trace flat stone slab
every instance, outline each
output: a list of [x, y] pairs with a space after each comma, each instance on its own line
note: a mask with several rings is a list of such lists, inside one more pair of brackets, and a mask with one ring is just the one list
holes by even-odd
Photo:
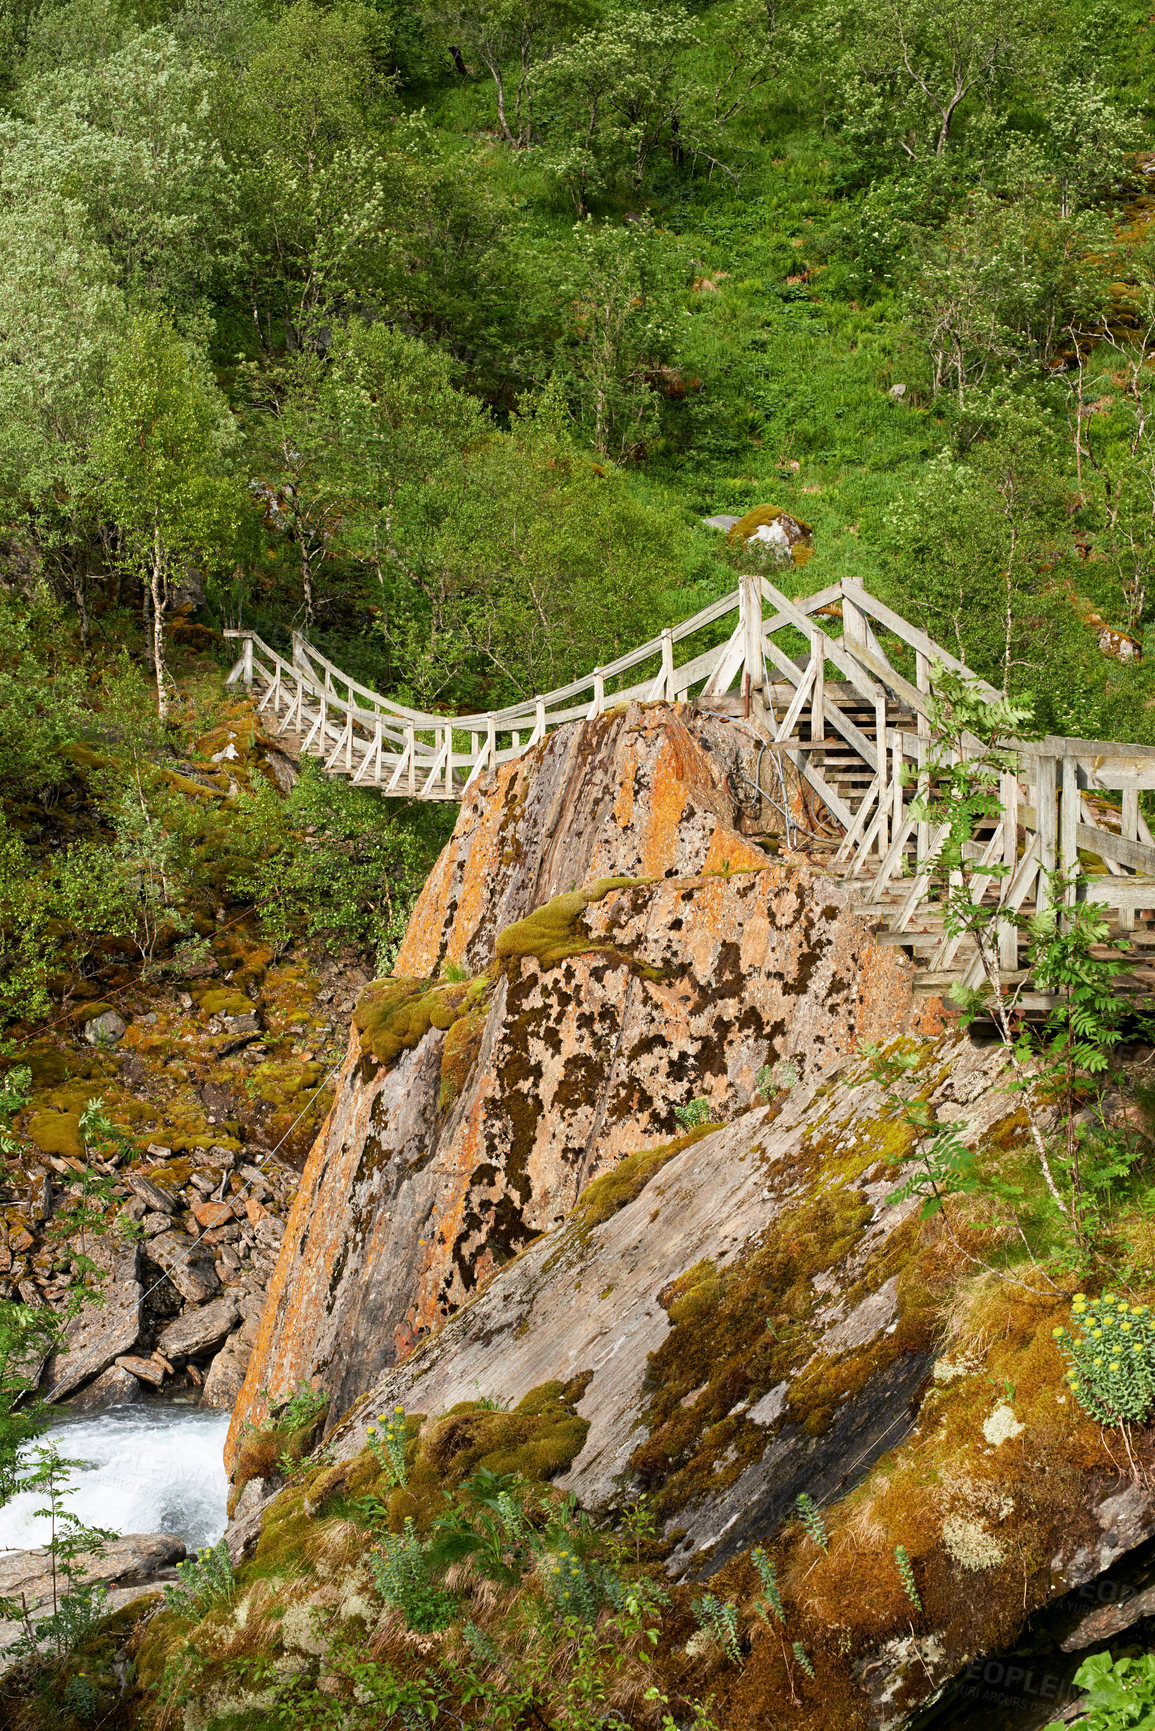
[[159, 1212], [170, 1215], [174, 1213], [177, 1205], [174, 1197], [166, 1190], [154, 1183], [143, 1174], [130, 1172], [125, 1175], [125, 1180], [129, 1188], [135, 1196], [146, 1204], [150, 1212]]
[[106, 1301], [102, 1306], [89, 1305], [68, 1325], [65, 1334], [66, 1350], [54, 1354], [49, 1363], [43, 1391], [59, 1401], [106, 1369], [135, 1346], [141, 1327], [142, 1286], [137, 1279], [121, 1279], [104, 1286]]
[[239, 1318], [239, 1313], [233, 1298], [224, 1296], [196, 1309], [187, 1311], [166, 1326], [159, 1335], [157, 1345], [167, 1358], [178, 1359], [193, 1357], [214, 1350], [222, 1344]]
[[139, 1381], [156, 1387], [160, 1387], [166, 1373], [165, 1366], [154, 1359], [132, 1355], [117, 1359], [116, 1365]]
[[[88, 1558], [84, 1583], [113, 1587], [109, 1608], [114, 1609], [149, 1590], [149, 1584], [162, 1571], [168, 1570], [187, 1555], [184, 1543], [172, 1534], [127, 1534], [108, 1543], [102, 1555]], [[52, 1613], [51, 1561], [47, 1551], [40, 1549], [0, 1552], [0, 1597], [25, 1598], [34, 1624]], [[7, 1658], [7, 1651], [23, 1632], [20, 1622], [0, 1622], [0, 1672], [9, 1669], [14, 1661]]]

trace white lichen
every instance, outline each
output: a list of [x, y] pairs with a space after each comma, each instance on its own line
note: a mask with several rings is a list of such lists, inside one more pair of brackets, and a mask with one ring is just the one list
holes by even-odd
[[1007, 1402], [1000, 1402], [984, 1422], [982, 1428], [984, 1437], [989, 1445], [997, 1446], [1021, 1434], [1025, 1426], [1016, 1419], [1013, 1409]]
[[960, 1567], [977, 1573], [997, 1567], [1004, 1559], [1006, 1552], [1002, 1543], [977, 1520], [964, 1515], [952, 1514], [943, 1523], [943, 1538], [948, 1553]]

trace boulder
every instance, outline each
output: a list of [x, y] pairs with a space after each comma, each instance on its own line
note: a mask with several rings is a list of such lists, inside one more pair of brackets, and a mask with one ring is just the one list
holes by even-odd
[[[705, 749], [723, 723], [686, 724], [668, 707], [602, 717], [550, 736], [527, 786], [522, 758], [483, 787], [484, 811], [466, 800], [457, 828], [418, 902], [397, 971], [433, 973], [440, 959], [470, 962], [478, 980], [428, 989], [419, 979], [379, 981], [364, 996], [331, 1113], [307, 1163], [269, 1290], [269, 1302], [230, 1434], [265, 1415], [265, 1394], [309, 1381], [331, 1396], [334, 1422], [384, 1369], [436, 1329], [508, 1259], [566, 1215], [582, 1189], [626, 1158], [670, 1143], [681, 1131], [675, 1109], [703, 1095], [715, 1120], [732, 1117], [755, 1099], [761, 1066], [796, 1055], [820, 1072], [868, 1040], [939, 1020], [933, 1001], [913, 1001], [909, 960], [875, 941], [844, 886], [794, 865], [773, 863], [722, 821], [726, 766]], [[643, 866], [648, 877], [587, 896], [569, 886]], [[497, 933], [489, 915], [495, 902], [514, 923]]]
[[729, 532], [729, 540], [738, 543], [761, 543], [771, 547], [781, 558], [804, 562], [799, 556], [812, 550], [813, 543], [812, 530], [809, 524], [778, 507], [762, 505], [754, 508], [737, 521]]
[[187, 1310], [159, 1332], [157, 1344], [166, 1357], [176, 1360], [197, 1356], [219, 1348], [238, 1319], [239, 1313], [235, 1303], [230, 1297], [221, 1297], [199, 1308]]
[[115, 1405], [125, 1404], [139, 1400], [141, 1392], [139, 1380], [116, 1362], [83, 1387], [67, 1403], [73, 1410], [95, 1412], [104, 1410]]
[[[64, 1347], [50, 1358], [42, 1389], [52, 1399], [63, 1400], [134, 1347], [141, 1329], [142, 1286], [137, 1277], [137, 1253], [135, 1247], [113, 1246], [106, 1259], [110, 1261], [109, 1280], [101, 1287], [101, 1305], [87, 1305], [65, 1328]], [[93, 1260], [105, 1246], [94, 1246]]]
[[117, 1043], [127, 1031], [127, 1025], [123, 1018], [114, 1010], [108, 1009], [87, 1021], [84, 1030], [84, 1038], [92, 1045], [109, 1045]]
[[210, 1247], [204, 1246], [177, 1228], [151, 1238], [148, 1244], [148, 1255], [167, 1275], [180, 1294], [188, 1303], [199, 1304], [216, 1297], [220, 1290], [220, 1283], [213, 1264]]
[[702, 519], [703, 525], [723, 532], [728, 533], [740, 520], [738, 516], [721, 513]]
[[1142, 660], [1142, 645], [1137, 639], [1126, 633], [1107, 626], [1099, 632], [1098, 645], [1101, 653], [1108, 657], [1123, 662]]
[[153, 1387], [160, 1387], [170, 1368], [155, 1358], [146, 1358], [135, 1355], [129, 1355], [116, 1359], [117, 1366], [136, 1379]]
[[[822, 1501], [836, 1485], [844, 1491], [913, 1426], [912, 1396], [929, 1378], [934, 1335], [915, 1321], [910, 1287], [896, 1293], [892, 1261], [921, 1205], [917, 1196], [891, 1205], [896, 1179], [879, 1161], [877, 1137], [891, 1115], [883, 1093], [858, 1060], [845, 1060], [832, 1075], [798, 1084], [770, 1107], [758, 1107], [651, 1165], [648, 1183], [634, 1179], [615, 1196], [612, 1178], [496, 1276], [480, 1295], [372, 1390], [329, 1441], [339, 1461], [365, 1447], [365, 1426], [396, 1405], [437, 1414], [481, 1394], [507, 1409], [545, 1382], [590, 1375], [576, 1411], [591, 1422], [584, 1446], [559, 1484], [596, 1515], [622, 1507], [644, 1483], [662, 1486], [665, 1525], [683, 1535], [671, 1567], [676, 1574], [712, 1571], [778, 1525], [801, 1489]], [[942, 1079], [931, 1097], [971, 1146], [998, 1137], [1015, 1115], [1015, 1099], [1003, 1090], [1004, 1054], [945, 1035], [927, 1046], [928, 1070]], [[795, 1346], [778, 1356], [760, 1351], [767, 1320], [787, 1295], [777, 1284], [788, 1277], [819, 1293]], [[726, 1459], [707, 1474], [679, 1470], [694, 1435], [705, 1448], [719, 1403], [736, 1421], [727, 1428]], [[719, 1335], [695, 1340], [687, 1366], [667, 1346], [677, 1322], [716, 1314]], [[815, 1423], [824, 1396], [820, 1370], [838, 1363], [854, 1398], [826, 1397], [831, 1410]], [[731, 1270], [755, 1328], [725, 1307], [726, 1270]], [[836, 1170], [846, 1188], [836, 1201], [822, 1188]], [[686, 1433], [678, 1430], [687, 1406], [701, 1417]], [[802, 1192], [798, 1179], [808, 1157], [817, 1161]], [[763, 1292], [756, 1273], [760, 1255], [771, 1285]], [[731, 1359], [745, 1359], [741, 1388]], [[821, 1139], [815, 1152], [811, 1127], [821, 1119]], [[677, 1438], [665, 1453], [664, 1422]]]

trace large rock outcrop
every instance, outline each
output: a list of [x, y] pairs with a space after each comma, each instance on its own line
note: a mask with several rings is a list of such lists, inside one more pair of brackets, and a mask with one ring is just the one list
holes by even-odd
[[[861, 1062], [849, 1059], [830, 1077], [795, 1086], [781, 1102], [757, 1108], [662, 1158], [631, 1162], [590, 1190], [569, 1219], [534, 1243], [473, 1302], [372, 1390], [329, 1440], [341, 1459], [364, 1448], [366, 1426], [396, 1405], [434, 1415], [481, 1395], [507, 1408], [544, 1383], [589, 1378], [576, 1410], [591, 1422], [584, 1446], [561, 1482], [589, 1510], [608, 1515], [645, 1489], [656, 1495], [667, 1525], [684, 1534], [672, 1565], [678, 1571], [711, 1572], [776, 1526], [800, 1490], [825, 1500], [859, 1480], [882, 1451], [903, 1442], [929, 1379], [937, 1326], [928, 1297], [936, 1260], [953, 1261], [951, 1246], [937, 1241], [918, 1268], [917, 1194], [895, 1203], [896, 1156], [910, 1149], [911, 1136]], [[1002, 1088], [1003, 1054], [948, 1035], [923, 1047], [920, 1093], [976, 1147], [1014, 1116], [1014, 1102]]]
[[[924, 1170], [906, 1101], [922, 1101], [994, 1181], [1012, 1181], [1030, 1150], [1002, 1051], [947, 1034], [903, 1039], [906, 1078], [880, 1082], [872, 1061], [851, 1057], [722, 1126], [623, 1162], [586, 1190], [578, 1205], [380, 1381], [334, 1429], [309, 1503], [323, 1544], [325, 1496], [374, 1467], [368, 1427], [403, 1408], [411, 1435], [467, 1438], [499, 1414], [512, 1424], [546, 1398], [570, 1400], [582, 1428], [554, 1481], [610, 1526], [644, 1492], [669, 1545], [665, 1568], [678, 1583], [654, 1658], [663, 1686], [711, 1703], [713, 1722], [736, 1731], [788, 1723], [806, 1731], [895, 1731], [968, 1666], [1014, 1641], [1027, 1614], [1073, 1592], [1155, 1532], [1151, 1434], [1134, 1431], [1135, 1478], [1109, 1438], [1071, 1398], [1053, 1331], [1069, 1317], [1069, 1286], [1018, 1252], [1014, 1210], [952, 1197], [944, 1213], [926, 1215], [917, 1183]], [[743, 1631], [740, 1657], [728, 1660], [688, 1614], [704, 1578]], [[771, 1620], [750, 1553], [761, 1545], [775, 1566], [785, 1625]], [[238, 1557], [258, 1543], [263, 1510], [256, 1499], [232, 1537]], [[263, 1507], [272, 1529], [297, 1519], [289, 1492]], [[342, 1587], [323, 1576], [311, 1590], [318, 1610]], [[388, 1609], [372, 1625], [379, 1641], [391, 1638]], [[808, 1524], [796, 1519], [800, 1494], [810, 1499]]]
[[712, 1119], [726, 1121], [756, 1102], [767, 1073], [820, 1075], [866, 1040], [937, 1022], [934, 1006], [914, 1007], [908, 961], [892, 948], [877, 947], [843, 886], [801, 860], [776, 862], [740, 834], [733, 786], [741, 729], [664, 706], [636, 707], [560, 730], [534, 752], [476, 787], [416, 909], [393, 979], [371, 987], [361, 1005], [333, 1109], [306, 1166], [232, 1431], [263, 1415], [266, 1389], [276, 1398], [307, 1379], [332, 1396], [331, 1422], [535, 1237], [562, 1221], [586, 1185], [631, 1155], [666, 1144], [679, 1133], [677, 1109], [704, 1097]]

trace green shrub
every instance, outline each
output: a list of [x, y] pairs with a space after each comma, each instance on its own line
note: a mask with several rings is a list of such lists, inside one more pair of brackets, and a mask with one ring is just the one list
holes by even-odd
[[1066, 1380], [1081, 1406], [1101, 1424], [1116, 1426], [1146, 1422], [1155, 1406], [1155, 1329], [1148, 1306], [1131, 1307], [1111, 1293], [1089, 1301], [1081, 1294], [1074, 1299], [1072, 1319], [1083, 1331], [1078, 1335], [1061, 1326], [1052, 1331], [1060, 1350], [1069, 1361]]
[[165, 1588], [165, 1607], [191, 1620], [198, 1619], [216, 1604], [230, 1602], [234, 1591], [234, 1570], [226, 1542], [223, 1537], [216, 1545], [201, 1549], [196, 1556], [177, 1565], [178, 1583]]
[[435, 1581], [429, 1555], [419, 1536], [413, 1518], [409, 1517], [401, 1534], [389, 1534], [377, 1550], [370, 1554], [370, 1566], [377, 1589], [383, 1599], [403, 1612], [407, 1627], [415, 1632], [429, 1633], [445, 1627], [452, 1621], [458, 1605], [456, 1596], [438, 1587]]
[[[1108, 1652], [1091, 1655], [1075, 1672], [1074, 1683], [1088, 1691], [1086, 1699], [1078, 1704], [1084, 1711], [1077, 1721], [1083, 1731], [1151, 1731], [1155, 1724], [1155, 1655], [1145, 1654], [1138, 1658], [1124, 1656], [1116, 1659]], [[1052, 1722], [1043, 1731], [1064, 1731], [1060, 1723]]]

